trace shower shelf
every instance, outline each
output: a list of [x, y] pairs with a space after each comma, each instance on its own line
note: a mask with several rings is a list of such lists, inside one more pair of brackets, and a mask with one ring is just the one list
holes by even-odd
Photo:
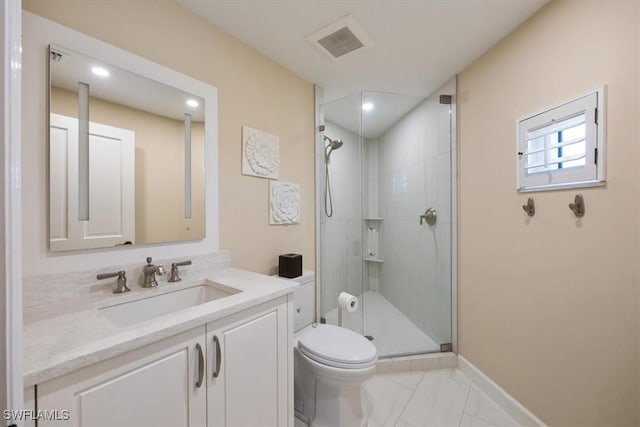
[[378, 217], [365, 217], [364, 220], [367, 221], [384, 221], [384, 218]]
[[384, 261], [382, 259], [376, 258], [364, 258], [364, 261], [371, 262], [379, 263], [383, 263]]

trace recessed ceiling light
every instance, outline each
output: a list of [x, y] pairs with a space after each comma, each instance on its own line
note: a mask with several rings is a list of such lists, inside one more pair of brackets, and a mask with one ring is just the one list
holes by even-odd
[[96, 66], [95, 66], [93, 67], [92, 68], [92, 72], [97, 76], [102, 77], [104, 78], [109, 77], [110, 74], [108, 70], [104, 68]]
[[362, 104], [362, 110], [366, 112], [368, 112], [374, 109], [374, 104], [370, 102], [366, 102]]
[[189, 107], [195, 108], [199, 106], [199, 102], [193, 99], [190, 99], [186, 101], [186, 102]]

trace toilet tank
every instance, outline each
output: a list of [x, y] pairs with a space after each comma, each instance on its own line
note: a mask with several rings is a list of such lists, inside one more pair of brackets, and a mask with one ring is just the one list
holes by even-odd
[[298, 331], [307, 326], [313, 323], [314, 319], [315, 301], [315, 275], [314, 271], [308, 270], [304, 270], [302, 276], [295, 278], [288, 279], [283, 277], [279, 277], [280, 279], [297, 281], [300, 285], [300, 288], [295, 291], [293, 295], [294, 303], [294, 331]]

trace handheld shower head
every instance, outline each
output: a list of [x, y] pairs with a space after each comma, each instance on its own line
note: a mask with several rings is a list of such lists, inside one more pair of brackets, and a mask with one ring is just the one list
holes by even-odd
[[330, 181], [329, 172], [329, 168], [330, 156], [333, 150], [336, 150], [342, 147], [343, 143], [342, 139], [337, 139], [333, 140], [325, 135], [324, 137], [325, 147], [325, 177], [324, 200], [324, 205], [325, 213], [328, 217], [332, 217], [333, 213], [333, 206], [332, 201]]
[[340, 139], [335, 139], [337, 140], [332, 140], [329, 145], [332, 150], [336, 150], [343, 146], [343, 141]]
[[337, 139], [333, 140], [330, 138], [326, 136], [324, 136], [324, 140], [328, 143], [325, 148], [325, 154], [327, 159], [328, 159], [332, 151], [341, 148], [343, 144], [343, 142], [341, 139]]

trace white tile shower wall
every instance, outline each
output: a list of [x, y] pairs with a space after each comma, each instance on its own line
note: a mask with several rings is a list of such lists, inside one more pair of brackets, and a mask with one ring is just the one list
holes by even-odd
[[[51, 312], [60, 313], [61, 305], [67, 308], [69, 312], [86, 309], [86, 305], [96, 294], [109, 293], [115, 279], [103, 280], [98, 281], [95, 276], [100, 273], [125, 270], [130, 289], [142, 283], [142, 269], [145, 264], [144, 259], [131, 264], [110, 266], [102, 268], [80, 271], [28, 277], [24, 278], [23, 284], [24, 306], [24, 322], [31, 322], [48, 318]], [[192, 260], [192, 265], [180, 268], [180, 274], [183, 280], [198, 279], [202, 271], [230, 267], [231, 261], [231, 255], [229, 251], [219, 251], [210, 254], [166, 259], [154, 259], [153, 263], [157, 265], [163, 265], [168, 272], [171, 263], [188, 259]]]
[[[379, 185], [380, 215], [384, 218], [381, 239], [386, 261], [380, 267], [380, 290], [384, 296], [433, 339], [440, 343], [451, 342], [451, 183], [450, 115], [448, 106], [439, 103], [439, 94], [455, 95], [455, 81], [453, 79], [403, 118], [379, 138]], [[436, 226], [419, 225], [419, 216], [429, 207], [435, 207], [438, 216]]]
[[324, 314], [337, 306], [337, 295], [343, 291], [356, 295], [362, 294], [362, 196], [360, 191], [361, 185], [361, 150], [359, 136], [331, 122], [326, 121], [325, 135], [333, 139], [342, 139], [344, 143], [342, 147], [331, 154], [329, 166], [333, 204], [333, 216], [328, 218], [322, 213], [321, 223], [323, 240], [321, 244], [322, 258], [322, 294], [321, 309]]
[[[366, 188], [364, 189], [365, 197], [365, 201], [364, 218], [380, 218], [379, 201], [379, 144], [378, 139], [364, 139], [363, 144], [363, 159], [364, 173]], [[380, 263], [368, 262], [363, 265], [363, 275], [364, 285], [366, 289], [379, 292], [380, 270]], [[363, 230], [366, 232], [368, 227], [373, 227], [376, 235], [366, 234], [367, 238], [375, 240], [376, 252], [373, 258], [384, 259], [384, 255], [380, 237], [383, 225], [385, 224], [381, 221], [363, 221]], [[371, 244], [367, 241], [367, 247]]]
[[380, 292], [380, 285], [379, 287], [380, 279], [380, 263], [368, 263], [365, 269], [366, 278], [366, 282], [370, 291]]
[[366, 200], [364, 216], [367, 217], [374, 218], [379, 217], [379, 185], [378, 181], [379, 175], [379, 144], [378, 139], [364, 139], [363, 152], [365, 169], [365, 174], [367, 181]]

